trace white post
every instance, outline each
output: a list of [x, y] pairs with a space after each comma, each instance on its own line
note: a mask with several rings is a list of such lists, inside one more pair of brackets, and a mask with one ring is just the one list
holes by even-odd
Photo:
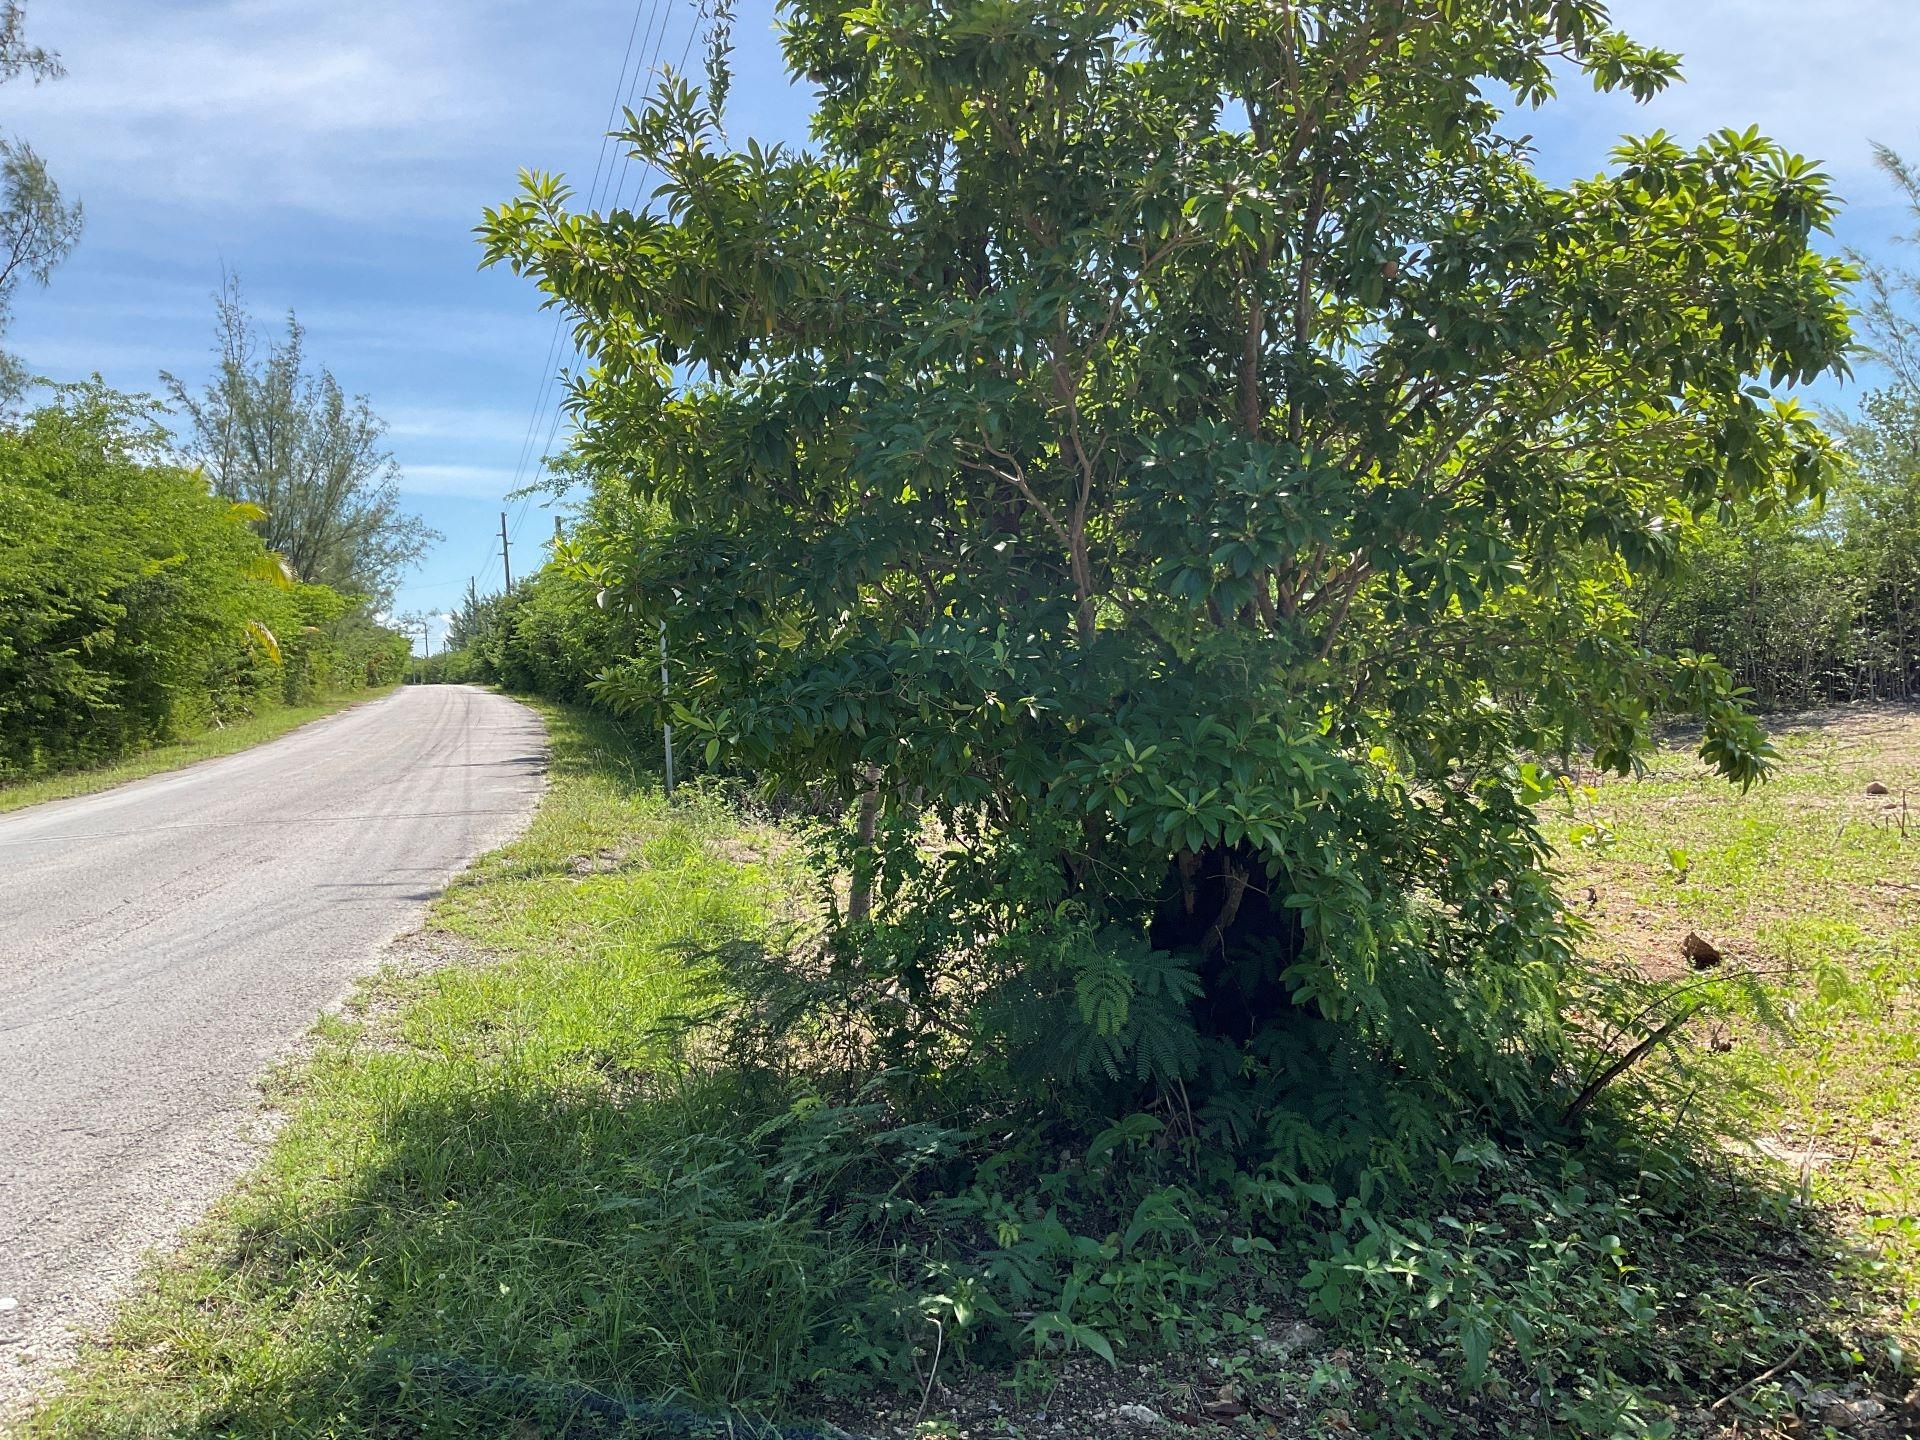
[[[665, 769], [665, 792], [668, 798], [672, 797], [675, 785], [673, 744], [671, 723], [663, 718]], [[666, 626], [663, 619], [659, 625], [663, 711], [669, 695], [668, 646]]]

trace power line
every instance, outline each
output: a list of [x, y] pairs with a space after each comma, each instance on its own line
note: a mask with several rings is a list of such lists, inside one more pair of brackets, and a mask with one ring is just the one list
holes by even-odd
[[[594, 173], [586, 198], [588, 211], [596, 210], [602, 198], [602, 181], [612, 181], [615, 169], [608, 157], [615, 125], [624, 108], [631, 108], [643, 74], [652, 72], [672, 14], [657, 0], [637, 0], [626, 53], [610, 105]], [[557, 381], [555, 362], [566, 321], [564, 310], [557, 313], [538, 392], [509, 493], [537, 483], [545, 472], [545, 458], [558, 431], [555, 423], [537, 454], [530, 448], [538, 435], [539, 426]], [[511, 528], [516, 535], [534, 498], [530, 495], [523, 497]], [[564, 410], [564, 399], [554, 400], [556, 418]], [[628, 67], [635, 57], [634, 40], [639, 37], [639, 62]], [[532, 480], [525, 480], [528, 466], [537, 461]], [[654, 35], [656, 19], [660, 22], [658, 37]], [[648, 12], [644, 27], [641, 22], [643, 11]], [[649, 43], [652, 47], [652, 59], [647, 58]]]
[[[619, 207], [627, 173], [633, 158], [632, 147], [624, 147], [609, 209], [614, 210]], [[696, 4], [692, 25], [690, 25], [686, 44], [676, 70], [684, 73], [694, 40], [697, 35], [700, 10]], [[667, 24], [663, 22], [660, 34], [656, 41], [648, 73], [657, 79], [659, 75], [659, 59], [667, 34]], [[651, 171], [653, 162], [649, 159], [640, 184], [644, 191], [645, 173]], [[636, 191], [636, 201], [641, 192]]]
[[[521, 485], [521, 468], [516, 468], [515, 489], [536, 487], [547, 472], [548, 460], [565, 416], [565, 401], [556, 400], [545, 443], [541, 448], [532, 476]], [[658, 62], [664, 47], [672, 16], [671, 9], [660, 13], [661, 22], [658, 35], [654, 38], [653, 51], [644, 70], [636, 71], [627, 93], [628, 109], [632, 106], [633, 95], [641, 73], [649, 75], [649, 93], [659, 78]], [[614, 182], [607, 207], [610, 211], [618, 207], [633, 156], [632, 148], [625, 148], [616, 178], [610, 166], [607, 173]], [[677, 69], [684, 72], [694, 42], [698, 35], [700, 8], [696, 5]], [[512, 532], [517, 535], [533, 500], [533, 495], [524, 496], [513, 520]], [[650, 158], [642, 169], [636, 199], [643, 195], [647, 180], [655, 168]], [[529, 426], [536, 425], [549, 388], [544, 384]], [[565, 322], [564, 316], [556, 318], [555, 343]], [[608, 130], [612, 129], [613, 115], [610, 111]], [[594, 208], [590, 189], [588, 209]], [[602, 154], [610, 136], [603, 138]], [[548, 365], [551, 370], [552, 358], [550, 346]], [[596, 182], [600, 172], [596, 166]]]
[[[646, 33], [652, 33], [652, 15], [658, 15], [660, 0], [635, 0], [634, 11], [614, 88], [588, 193], [590, 206], [600, 187], [602, 176], [611, 174], [608, 156], [613, 125], [620, 112], [623, 94], [630, 98], [640, 72], [634, 65], [635, 47], [642, 34], [642, 17], [647, 14]], [[553, 382], [555, 365], [565, 321], [564, 312], [557, 314], [541, 371], [541, 378], [517, 459], [509, 492], [519, 489]], [[483, 552], [473, 568], [482, 569], [490, 560], [490, 549]]]
[[[633, 61], [635, 41], [640, 34], [641, 17], [650, 0], [636, 0], [634, 14], [602, 137], [594, 173], [588, 189], [589, 205], [599, 190], [603, 169], [608, 171], [607, 158], [613, 124], [619, 113], [623, 91], [630, 99], [633, 84], [637, 83], [639, 71], [634, 70], [631, 82], [628, 73]], [[516, 489], [529, 460], [530, 448], [537, 433], [539, 418], [552, 382], [553, 367], [564, 326], [564, 314], [556, 314], [555, 324], [542, 370], [541, 384], [516, 463], [513, 482]], [[658, 12], [659, 0], [651, 0], [654, 11]]]

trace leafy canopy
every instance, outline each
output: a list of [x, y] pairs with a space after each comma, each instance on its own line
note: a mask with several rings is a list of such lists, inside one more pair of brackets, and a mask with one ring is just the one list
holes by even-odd
[[[1558, 188], [1536, 175], [1502, 105], [1544, 105], [1568, 77], [1645, 98], [1675, 79], [1678, 61], [1615, 30], [1597, 0], [870, 0], [792, 0], [784, 8], [787, 61], [817, 92], [814, 151], [727, 142], [697, 91], [676, 83], [625, 137], [662, 176], [657, 212], [578, 213], [560, 179], [536, 174], [482, 226], [488, 258], [529, 274], [572, 315], [595, 366], [574, 385], [582, 463], [646, 515], [591, 560], [612, 604], [668, 627], [679, 720], [722, 755], [788, 785], [868, 794], [878, 817], [849, 860], [880, 894], [861, 952], [916, 1034], [992, 1042], [998, 1017], [1053, 996], [1086, 1031], [1125, 1049], [1149, 1003], [1203, 1043], [1156, 1042], [1160, 1082], [1225, 1072], [1311, 1011], [1428, 1070], [1485, 1079], [1554, 1048], [1565, 935], [1528, 805], [1541, 781], [1522, 757], [1590, 752], [1605, 768], [1628, 767], [1657, 709], [1680, 705], [1705, 719], [1705, 757], [1741, 783], [1763, 774], [1767, 750], [1717, 666], [1635, 643], [1632, 590], [1673, 565], [1676, 530], [1692, 516], [1770, 511], [1826, 486], [1832, 449], [1806, 412], [1773, 392], [1844, 366], [1846, 270], [1814, 248], [1834, 209], [1824, 174], [1753, 132], [1626, 141], [1608, 172]], [[644, 655], [601, 682], [609, 699], [638, 708], [660, 699]]]

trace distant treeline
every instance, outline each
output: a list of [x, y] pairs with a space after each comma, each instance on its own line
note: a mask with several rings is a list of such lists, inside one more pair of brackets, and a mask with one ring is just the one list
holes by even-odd
[[402, 676], [409, 648], [406, 638], [375, 623], [365, 600], [319, 584], [299, 583], [257, 534], [263, 516], [257, 506], [218, 497], [201, 473], [174, 464], [146, 403], [94, 387], [67, 392], [57, 403], [0, 426], [0, 782], [103, 762], [207, 726], [325, 694], [394, 682]]
[[594, 699], [590, 688], [605, 669], [628, 657], [625, 637], [616, 633], [615, 623], [596, 602], [598, 590], [564, 567], [551, 563], [508, 594], [482, 597], [471, 593], [450, 619], [446, 650], [425, 660], [414, 659], [407, 677], [413, 683], [488, 683], [513, 691], [577, 703]]
[[1868, 396], [1858, 416], [1835, 424], [1850, 457], [1849, 472], [1823, 504], [1731, 526], [1710, 519], [1686, 533], [1680, 544], [1681, 568], [1675, 579], [1652, 588], [1641, 608], [1644, 637], [1654, 650], [1708, 652], [1727, 665], [1763, 709], [1786, 709], [1865, 699], [1909, 699], [1920, 694], [1920, 397], [1901, 386]]

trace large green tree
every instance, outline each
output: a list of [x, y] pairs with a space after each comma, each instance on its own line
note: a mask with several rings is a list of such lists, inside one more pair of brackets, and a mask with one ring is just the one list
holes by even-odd
[[[597, 558], [610, 603], [667, 626], [682, 721], [722, 754], [792, 787], [834, 787], [856, 806], [847, 946], [903, 1041], [999, 1048], [1056, 1070], [1199, 1083], [1300, 1048], [1282, 1036], [1356, 1037], [1469, 1088], [1524, 1097], [1557, 1045], [1566, 935], [1528, 803], [1539, 781], [1525, 757], [1586, 751], [1610, 769], [1628, 766], [1656, 709], [1680, 703], [1706, 719], [1704, 755], [1739, 782], [1761, 774], [1767, 752], [1716, 666], [1639, 647], [1628, 601], [1637, 582], [1670, 566], [1683, 519], [1769, 510], [1826, 485], [1829, 442], [1780, 388], [1840, 368], [1849, 341], [1843, 267], [1815, 248], [1833, 209], [1823, 174], [1754, 133], [1627, 141], [1608, 172], [1561, 187], [1543, 181], [1503, 104], [1538, 106], [1567, 78], [1647, 97], [1675, 79], [1678, 61], [1615, 30], [1598, 0], [792, 0], [784, 8], [787, 60], [817, 94], [814, 151], [727, 143], [697, 92], [677, 86], [632, 125], [630, 144], [663, 175], [658, 212], [578, 213], [559, 179], [538, 175], [484, 223], [485, 246], [569, 309], [595, 364], [575, 387], [582, 463], [662, 516]], [[657, 661], [644, 652], [601, 685], [616, 703], [653, 704]]]

